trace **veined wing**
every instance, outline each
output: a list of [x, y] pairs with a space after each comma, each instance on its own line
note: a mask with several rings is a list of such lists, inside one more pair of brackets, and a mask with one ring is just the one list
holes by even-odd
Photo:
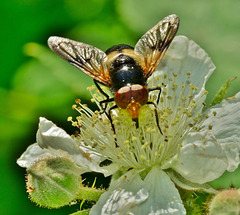
[[104, 63], [104, 62], [107, 57], [105, 53], [99, 49], [90, 45], [79, 42], [65, 38], [53, 36], [48, 39], [48, 44], [52, 51], [70, 63], [74, 66], [82, 71], [91, 77], [104, 85], [105, 85], [109, 86], [110, 82], [109, 75]]
[[144, 68], [145, 77], [148, 78], [152, 73], [158, 65], [176, 34], [178, 29], [179, 23], [179, 18], [175, 15], [173, 14], [166, 17], [162, 20], [156, 25], [143, 35], [137, 43], [134, 50], [136, 54], [141, 54], [144, 59]]

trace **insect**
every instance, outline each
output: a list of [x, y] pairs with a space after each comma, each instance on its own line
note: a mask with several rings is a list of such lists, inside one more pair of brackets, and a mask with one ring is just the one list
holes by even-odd
[[[149, 92], [155, 90], [159, 90], [158, 102], [161, 91], [160, 87], [153, 88], [151, 89], [147, 88], [147, 80], [151, 75], [160, 62], [177, 32], [179, 24], [179, 18], [173, 14], [166, 17], [143, 35], [139, 40], [134, 48], [128, 45], [117, 45], [110, 48], [105, 52], [93, 46], [65, 38], [53, 36], [48, 39], [48, 44], [52, 51], [94, 79], [95, 83], [99, 91], [107, 98], [99, 103], [110, 120], [114, 131], [115, 132], [111, 116], [111, 110], [118, 108], [126, 109], [132, 118], [136, 123], [136, 127], [138, 127], [138, 119], [141, 107], [146, 104], [151, 104], [156, 107], [156, 104], [152, 102], [148, 101]], [[114, 96], [112, 99], [100, 88], [99, 84], [109, 87]], [[108, 113], [105, 111], [108, 103], [115, 101], [116, 105], [110, 107]], [[156, 108], [155, 108], [156, 121], [160, 132], [163, 134], [159, 125]]]

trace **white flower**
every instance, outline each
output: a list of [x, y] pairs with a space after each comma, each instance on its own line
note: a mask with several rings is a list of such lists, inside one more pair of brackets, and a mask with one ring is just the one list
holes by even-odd
[[[161, 214], [174, 214], [178, 215], [186, 214], [182, 201], [174, 183], [181, 187], [193, 190], [201, 189], [210, 192], [216, 191], [205, 183], [220, 177], [225, 171], [233, 171], [239, 166], [240, 136], [240, 93], [230, 99], [224, 100], [219, 104], [203, 111], [206, 95], [205, 84], [215, 68], [210, 58], [197, 44], [183, 36], [176, 36], [159, 66], [148, 81], [148, 87], [162, 86], [161, 100], [157, 105], [158, 117], [163, 135], [159, 132], [156, 122], [154, 111], [152, 105], [146, 105], [141, 108], [139, 119], [139, 128], [136, 127], [128, 114], [123, 110], [115, 109], [112, 113], [116, 134], [113, 134], [111, 125], [103, 114], [94, 113], [88, 108], [81, 105], [81, 115], [76, 123], [80, 128], [80, 138], [72, 138], [63, 130], [44, 118], [40, 118], [39, 129], [37, 133], [37, 142], [29, 147], [17, 161], [20, 166], [29, 168], [36, 160], [46, 155], [55, 156], [67, 156], [80, 167], [81, 173], [93, 171], [102, 173], [106, 176], [121, 172], [122, 176], [111, 183], [108, 191], [104, 193], [96, 204], [91, 210], [89, 214]], [[93, 98], [99, 106], [99, 100], [103, 99], [102, 94], [96, 93]], [[157, 92], [152, 91], [149, 98], [156, 103]], [[113, 162], [108, 166], [102, 166], [101, 162], [107, 159]]]

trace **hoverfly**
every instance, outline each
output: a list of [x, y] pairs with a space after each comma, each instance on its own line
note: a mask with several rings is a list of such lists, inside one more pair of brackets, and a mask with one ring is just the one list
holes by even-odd
[[[110, 48], [105, 52], [93, 46], [72, 40], [55, 36], [48, 38], [48, 44], [52, 51], [94, 79], [95, 83], [99, 91], [107, 98], [99, 103], [111, 122], [115, 134], [115, 131], [111, 116], [111, 110], [118, 108], [126, 109], [132, 118], [136, 123], [136, 127], [138, 127], [138, 119], [141, 106], [145, 104], [152, 104], [156, 107], [156, 104], [152, 102], [148, 101], [149, 92], [155, 90], [159, 90], [158, 102], [161, 91], [160, 87], [149, 89], [147, 87], [147, 80], [155, 70], [177, 32], [179, 24], [179, 18], [174, 14], [166, 17], [142, 36], [134, 48], [128, 45], [117, 45]], [[100, 88], [99, 83], [108, 87], [114, 95], [112, 99]], [[107, 103], [115, 101], [116, 105], [112, 106], [106, 114]], [[155, 108], [156, 121], [160, 132], [162, 133], [159, 125], [156, 108]]]

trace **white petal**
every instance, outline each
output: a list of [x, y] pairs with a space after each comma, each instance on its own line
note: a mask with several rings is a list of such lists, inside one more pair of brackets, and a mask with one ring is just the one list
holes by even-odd
[[41, 148], [46, 150], [55, 156], [66, 156], [73, 160], [81, 169], [83, 172], [87, 172], [92, 171], [101, 172], [107, 175], [108, 175], [108, 172], [100, 167], [99, 166], [100, 159], [98, 157], [96, 161], [92, 159], [97, 157], [95, 156], [97, 155], [90, 156], [82, 150], [80, 148], [72, 138], [62, 129], [58, 127], [53, 123], [45, 118], [41, 117], [40, 119], [39, 128], [37, 134], [37, 142], [38, 144]]
[[211, 131], [206, 130], [202, 130], [198, 132], [191, 132], [184, 141], [180, 150], [179, 156], [177, 162], [177, 164], [172, 167], [175, 171], [182, 175], [183, 177], [192, 182], [202, 184], [213, 180], [217, 178], [222, 175], [228, 166], [228, 162], [225, 154], [220, 144], [217, 143], [217, 141]]
[[221, 176], [226, 170], [233, 171], [237, 168], [240, 162], [239, 158], [240, 146], [240, 92], [237, 95], [207, 110], [205, 114], [211, 116], [205, 120], [201, 126], [201, 130], [198, 132], [190, 132], [182, 144], [183, 146], [180, 151], [178, 162], [173, 168], [184, 177], [188, 180], [197, 183], [205, 183], [213, 180]]
[[17, 164], [22, 167], [29, 168], [35, 161], [39, 159], [39, 157], [47, 155], [47, 156], [51, 155], [51, 154], [44, 150], [39, 147], [37, 143], [30, 145], [17, 161]]
[[[228, 160], [228, 164], [227, 171], [234, 171], [238, 166], [240, 162], [239, 158], [240, 146], [240, 92], [233, 97], [229, 99], [225, 100], [221, 103], [212, 107], [207, 113], [210, 117], [203, 123], [203, 126], [208, 127], [210, 124], [212, 127], [212, 131], [223, 150], [226, 154]], [[217, 112], [216, 117], [211, 113]]]
[[[215, 67], [207, 53], [198, 45], [193, 41], [184, 36], [176, 36], [170, 46], [165, 55], [163, 59], [160, 63], [156, 70], [153, 74], [149, 79], [149, 86], [157, 86], [155, 79], [155, 77], [160, 76], [164, 74], [167, 75], [167, 79], [160, 79], [159, 83], [164, 82], [168, 88], [168, 95], [172, 97], [174, 102], [172, 108], [177, 108], [179, 100], [183, 95], [188, 98], [188, 94], [193, 94], [193, 98], [199, 105], [198, 106], [199, 110], [202, 106], [202, 103], [205, 99], [206, 96], [204, 95], [205, 87], [206, 82], [213, 71], [214, 71]], [[193, 93], [190, 88], [190, 83], [194, 84], [198, 89], [197, 91]], [[175, 91], [170, 90], [174, 81], [178, 85]], [[191, 74], [190, 76], [186, 75], [188, 70]], [[173, 72], [177, 74], [176, 79], [173, 75]], [[185, 89], [180, 87], [185, 84]], [[194, 111], [198, 114], [198, 109]], [[173, 81], [169, 81], [170, 77]], [[181, 92], [182, 90], [183, 94]]]
[[139, 175], [136, 171], [131, 171], [126, 174], [110, 185], [109, 191], [108, 191], [102, 195], [97, 203], [91, 210], [90, 215], [109, 215], [126, 214], [137, 215], [141, 214], [148, 215], [168, 215], [172, 214], [181, 215], [186, 213], [178, 192], [173, 183], [167, 175], [158, 167], [154, 167], [148, 174], [146, 178], [142, 180]]

